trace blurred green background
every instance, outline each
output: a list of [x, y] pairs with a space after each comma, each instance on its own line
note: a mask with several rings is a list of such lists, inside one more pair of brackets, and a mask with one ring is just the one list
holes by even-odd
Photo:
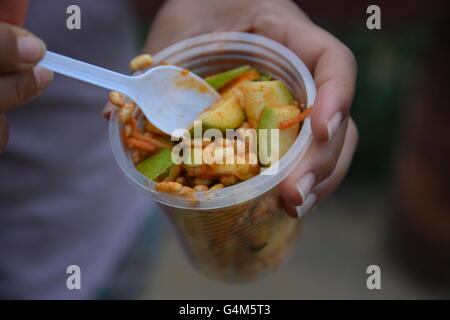
[[420, 74], [425, 48], [429, 47], [429, 28], [425, 26], [416, 26], [413, 31], [408, 27], [400, 28], [396, 30], [379, 30], [369, 31], [362, 28], [343, 30], [335, 25], [328, 25], [324, 27], [346, 44], [352, 51], [357, 59], [358, 67], [358, 77], [355, 96], [351, 112], [360, 132], [360, 141], [346, 183], [362, 182], [369, 181], [373, 183], [388, 184], [392, 162], [398, 142], [402, 122], [400, 118], [402, 114], [413, 80]]

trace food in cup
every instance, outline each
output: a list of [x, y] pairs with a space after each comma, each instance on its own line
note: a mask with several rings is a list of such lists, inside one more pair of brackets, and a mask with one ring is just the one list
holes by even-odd
[[[216, 129], [223, 133], [231, 131], [236, 135], [230, 139], [226, 137], [213, 140], [207, 137], [184, 139], [177, 144], [188, 144], [192, 155], [186, 159], [192, 160], [196, 152], [201, 151], [200, 162], [187, 161], [180, 163], [174, 163], [170, 151], [177, 145], [170, 140], [170, 136], [163, 133], [144, 117], [133, 101], [127, 101], [121, 93], [111, 92], [109, 96], [110, 102], [120, 108], [118, 115], [118, 121], [123, 124], [121, 136], [125, 147], [130, 153], [137, 170], [146, 177], [156, 182], [156, 190], [190, 196], [194, 200], [193, 193], [200, 191], [217, 190], [252, 178], [260, 173], [263, 166], [271, 166], [271, 162], [262, 162], [262, 154], [269, 155], [274, 153], [272, 143], [276, 141], [280, 157], [285, 154], [297, 138], [302, 122], [310, 113], [311, 107], [303, 111], [301, 105], [294, 100], [293, 96], [284, 82], [273, 78], [248, 65], [243, 65], [205, 78], [206, 82], [220, 93], [221, 98], [199, 115], [191, 128], [187, 128], [193, 134], [195, 130], [195, 125], [200, 125], [199, 131], [203, 132], [209, 129]], [[149, 55], [142, 55], [133, 59], [130, 64], [134, 69], [149, 67], [152, 60]], [[259, 129], [267, 129], [267, 137], [265, 141], [260, 139], [258, 148], [249, 145], [256, 142]], [[271, 141], [271, 129], [277, 129], [280, 137], [275, 141]], [[246, 135], [253, 128], [255, 133]], [[208, 154], [211, 161], [204, 161]], [[204, 153], [209, 149], [210, 153]]]
[[[120, 108], [112, 112], [109, 124], [110, 141], [113, 153], [126, 178], [144, 194], [159, 203], [174, 227], [184, 251], [195, 268], [214, 279], [227, 282], [239, 282], [252, 280], [276, 269], [285, 258], [298, 233], [301, 221], [292, 218], [286, 214], [278, 185], [298, 164], [304, 156], [312, 134], [310, 119], [301, 120], [309, 115], [310, 109], [305, 107], [313, 104], [315, 96], [315, 86], [311, 74], [297, 56], [281, 45], [271, 40], [254, 34], [226, 32], [208, 34], [184, 40], [169, 47], [154, 56], [154, 65], [172, 64], [185, 68], [205, 78], [243, 67], [239, 76], [233, 80], [225, 79], [223, 87], [219, 89], [222, 99], [236, 94], [236, 87], [250, 81], [266, 81], [279, 80], [289, 87], [289, 91], [302, 110], [299, 117], [281, 121], [278, 127], [289, 128], [301, 122], [301, 128], [293, 145], [276, 166], [269, 162], [264, 166], [258, 163], [260, 173], [247, 180], [240, 180], [234, 176], [223, 176], [221, 182], [209, 186], [204, 177], [193, 177], [194, 188], [185, 173], [180, 175], [174, 180], [162, 185], [137, 171], [136, 165], [158, 151], [140, 153], [126, 147], [122, 138], [125, 126], [127, 136], [131, 136], [133, 126], [137, 126], [141, 134], [154, 133], [153, 139], [162, 135], [151, 123], [145, 122], [137, 107], [133, 112], [133, 117], [126, 125], [119, 121]], [[247, 129], [253, 129], [245, 111], [246, 118], [238, 128], [232, 129], [234, 134], [245, 133]], [[202, 136], [198, 140], [194, 137], [190, 142], [202, 148], [212, 142]], [[278, 171], [273, 175], [265, 175], [265, 169], [269, 171], [275, 167]], [[240, 104], [244, 95], [237, 94], [236, 98]], [[166, 188], [166, 192], [158, 191], [157, 186]], [[134, 132], [133, 137], [140, 137]], [[176, 142], [172, 149], [180, 143]], [[167, 172], [162, 175], [168, 177]]]

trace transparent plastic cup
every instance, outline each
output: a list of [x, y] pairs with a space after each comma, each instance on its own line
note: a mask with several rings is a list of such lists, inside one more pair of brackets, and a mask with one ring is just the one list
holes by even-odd
[[[198, 270], [213, 278], [228, 282], [239, 282], [252, 280], [269, 271], [276, 269], [283, 260], [299, 230], [299, 220], [289, 217], [283, 209], [283, 201], [278, 190], [279, 183], [289, 175], [302, 159], [309, 145], [312, 136], [310, 120], [306, 119], [295, 142], [288, 152], [279, 161], [276, 174], [268, 175], [259, 175], [238, 184], [214, 191], [195, 192], [197, 201], [181, 196], [157, 191], [154, 183], [136, 170], [130, 156], [126, 151], [122, 143], [120, 134], [121, 126], [117, 119], [117, 113], [113, 113], [110, 119], [109, 134], [113, 153], [120, 167], [130, 182], [140, 191], [160, 204], [174, 225], [181, 243], [192, 263]], [[304, 106], [311, 106], [314, 102], [316, 91], [312, 76], [302, 61], [290, 50], [278, 43], [264, 37], [248, 33], [227, 32], [202, 35], [182, 41], [167, 48], [154, 56], [155, 63], [166, 62], [185, 68], [203, 77], [221, 72], [225, 70], [248, 64], [270, 74], [286, 83], [297, 100]]]

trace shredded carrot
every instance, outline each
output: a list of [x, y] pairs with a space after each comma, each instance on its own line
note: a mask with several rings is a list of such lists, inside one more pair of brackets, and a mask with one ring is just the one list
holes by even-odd
[[133, 132], [132, 131], [131, 136], [137, 139], [145, 141], [150, 143], [154, 145], [159, 148], [162, 148], [171, 150], [173, 146], [168, 143], [166, 143], [162, 141], [145, 135], [137, 132]]
[[122, 139], [123, 140], [127, 138], [126, 130], [125, 126], [124, 126], [121, 131], [121, 135]]
[[303, 121], [310, 115], [312, 111], [312, 107], [305, 109], [299, 116], [298, 116], [291, 119], [280, 121], [279, 125], [279, 129], [281, 129], [281, 130], [289, 128]]
[[220, 93], [222, 97], [231, 92], [233, 88], [237, 88], [243, 83], [246, 81], [256, 80], [260, 77], [260, 73], [255, 69], [251, 68], [251, 69], [245, 72], [240, 75], [235, 79], [229, 83], [219, 90], [219, 94]]
[[137, 122], [135, 117], [132, 117], [129, 121], [132, 129], [132, 133], [140, 133], [140, 131], [137, 125]]
[[135, 118], [131, 118], [130, 120], [130, 124], [132, 129], [131, 133], [131, 137], [150, 143], [155, 146], [159, 148], [172, 149], [173, 146], [170, 144], [152, 137], [143, 134], [138, 126]]
[[[122, 129], [122, 138], [124, 141], [134, 136], [136, 138], [135, 134], [139, 134], [140, 133], [136, 123], [136, 119], [133, 117], [131, 117], [124, 125]], [[131, 127], [131, 132], [127, 132], [127, 127], [129, 131]]]
[[124, 141], [127, 146], [132, 149], [144, 150], [146, 151], [155, 152], [157, 149], [157, 147], [151, 143], [149, 142], [138, 139], [131, 137], [133, 138], [128, 138]]

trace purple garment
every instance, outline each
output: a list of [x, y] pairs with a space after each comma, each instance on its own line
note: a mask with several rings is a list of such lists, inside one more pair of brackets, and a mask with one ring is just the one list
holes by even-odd
[[[54, 81], [42, 96], [31, 101], [21, 108], [7, 114], [10, 125], [10, 140], [7, 149], [0, 157], [0, 298], [63, 299], [93, 298], [111, 275], [116, 265], [126, 251], [142, 222], [154, 208], [153, 203], [133, 189], [126, 181], [116, 164], [109, 146], [107, 124], [101, 115], [108, 91], [61, 76], [55, 75]], [[41, 0], [31, 1], [25, 27], [46, 41], [49, 50], [128, 74], [128, 61], [139, 52], [133, 45], [136, 35], [133, 31], [132, 18], [126, 1], [115, 0], [79, 1], [69, 0]], [[66, 25], [66, 9], [71, 3], [81, 7], [81, 30], [67, 30]], [[66, 286], [66, 267], [74, 264], [81, 267], [81, 290], [69, 290]]]

